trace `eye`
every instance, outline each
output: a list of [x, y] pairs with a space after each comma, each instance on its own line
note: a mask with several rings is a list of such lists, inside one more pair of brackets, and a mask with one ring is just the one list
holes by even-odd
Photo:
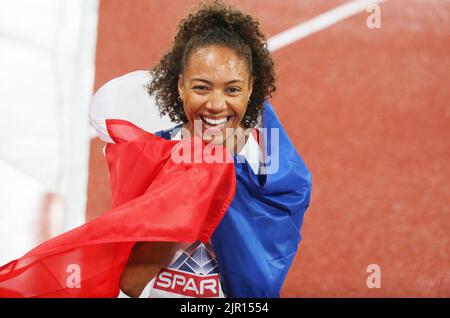
[[209, 88], [207, 86], [203, 85], [197, 85], [192, 88], [195, 90], [201, 91], [205, 91]]
[[231, 94], [236, 94], [240, 92], [242, 90], [238, 87], [231, 87], [227, 89], [227, 92]]

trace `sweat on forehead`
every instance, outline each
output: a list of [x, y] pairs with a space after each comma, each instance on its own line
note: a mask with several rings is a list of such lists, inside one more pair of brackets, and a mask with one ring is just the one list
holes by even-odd
[[229, 75], [241, 78], [246, 81], [252, 77], [249, 71], [248, 63], [244, 57], [239, 55], [233, 50], [225, 46], [213, 45], [198, 48], [191, 52], [182, 71], [183, 76], [189, 75], [194, 76], [199, 76], [203, 75], [210, 76], [225, 76]]
[[188, 41], [183, 52], [181, 63], [181, 72], [184, 73], [186, 67], [189, 62], [190, 57], [194, 54], [204, 50], [212, 46], [218, 46], [225, 47], [231, 50], [238, 56], [244, 59], [247, 65], [250, 77], [253, 71], [252, 56], [251, 49], [239, 39], [234, 39], [227, 42], [221, 39], [207, 38], [199, 36], [200, 37], [195, 37]]

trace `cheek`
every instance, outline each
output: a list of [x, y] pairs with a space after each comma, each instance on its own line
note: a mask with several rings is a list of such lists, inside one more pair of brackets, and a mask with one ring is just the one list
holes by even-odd
[[248, 106], [246, 102], [238, 106], [235, 110], [235, 111], [237, 115], [238, 118], [242, 120], [247, 110], [247, 106]]
[[200, 107], [201, 103], [194, 98], [191, 98], [189, 97], [185, 99], [183, 107], [185, 113], [189, 119], [193, 118], [198, 111]]

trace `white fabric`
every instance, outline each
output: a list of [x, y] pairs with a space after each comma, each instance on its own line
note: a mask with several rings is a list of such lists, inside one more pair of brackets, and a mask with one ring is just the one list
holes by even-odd
[[154, 98], [149, 95], [145, 87], [150, 80], [150, 75], [148, 71], [138, 70], [113, 79], [101, 86], [92, 98], [90, 108], [90, 120], [100, 139], [106, 142], [113, 143], [107, 131], [105, 123], [106, 119], [119, 119], [126, 120], [149, 132], [153, 133], [157, 131], [167, 129], [174, 126], [168, 116], [160, 117]]

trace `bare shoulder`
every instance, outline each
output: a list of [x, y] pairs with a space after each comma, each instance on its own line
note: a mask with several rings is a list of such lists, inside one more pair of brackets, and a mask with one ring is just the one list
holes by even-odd
[[121, 277], [120, 282], [120, 287], [122, 291], [130, 297], [139, 297], [145, 287], [148, 283], [161, 269], [168, 265], [172, 254], [175, 242], [137, 242], [134, 246]]

